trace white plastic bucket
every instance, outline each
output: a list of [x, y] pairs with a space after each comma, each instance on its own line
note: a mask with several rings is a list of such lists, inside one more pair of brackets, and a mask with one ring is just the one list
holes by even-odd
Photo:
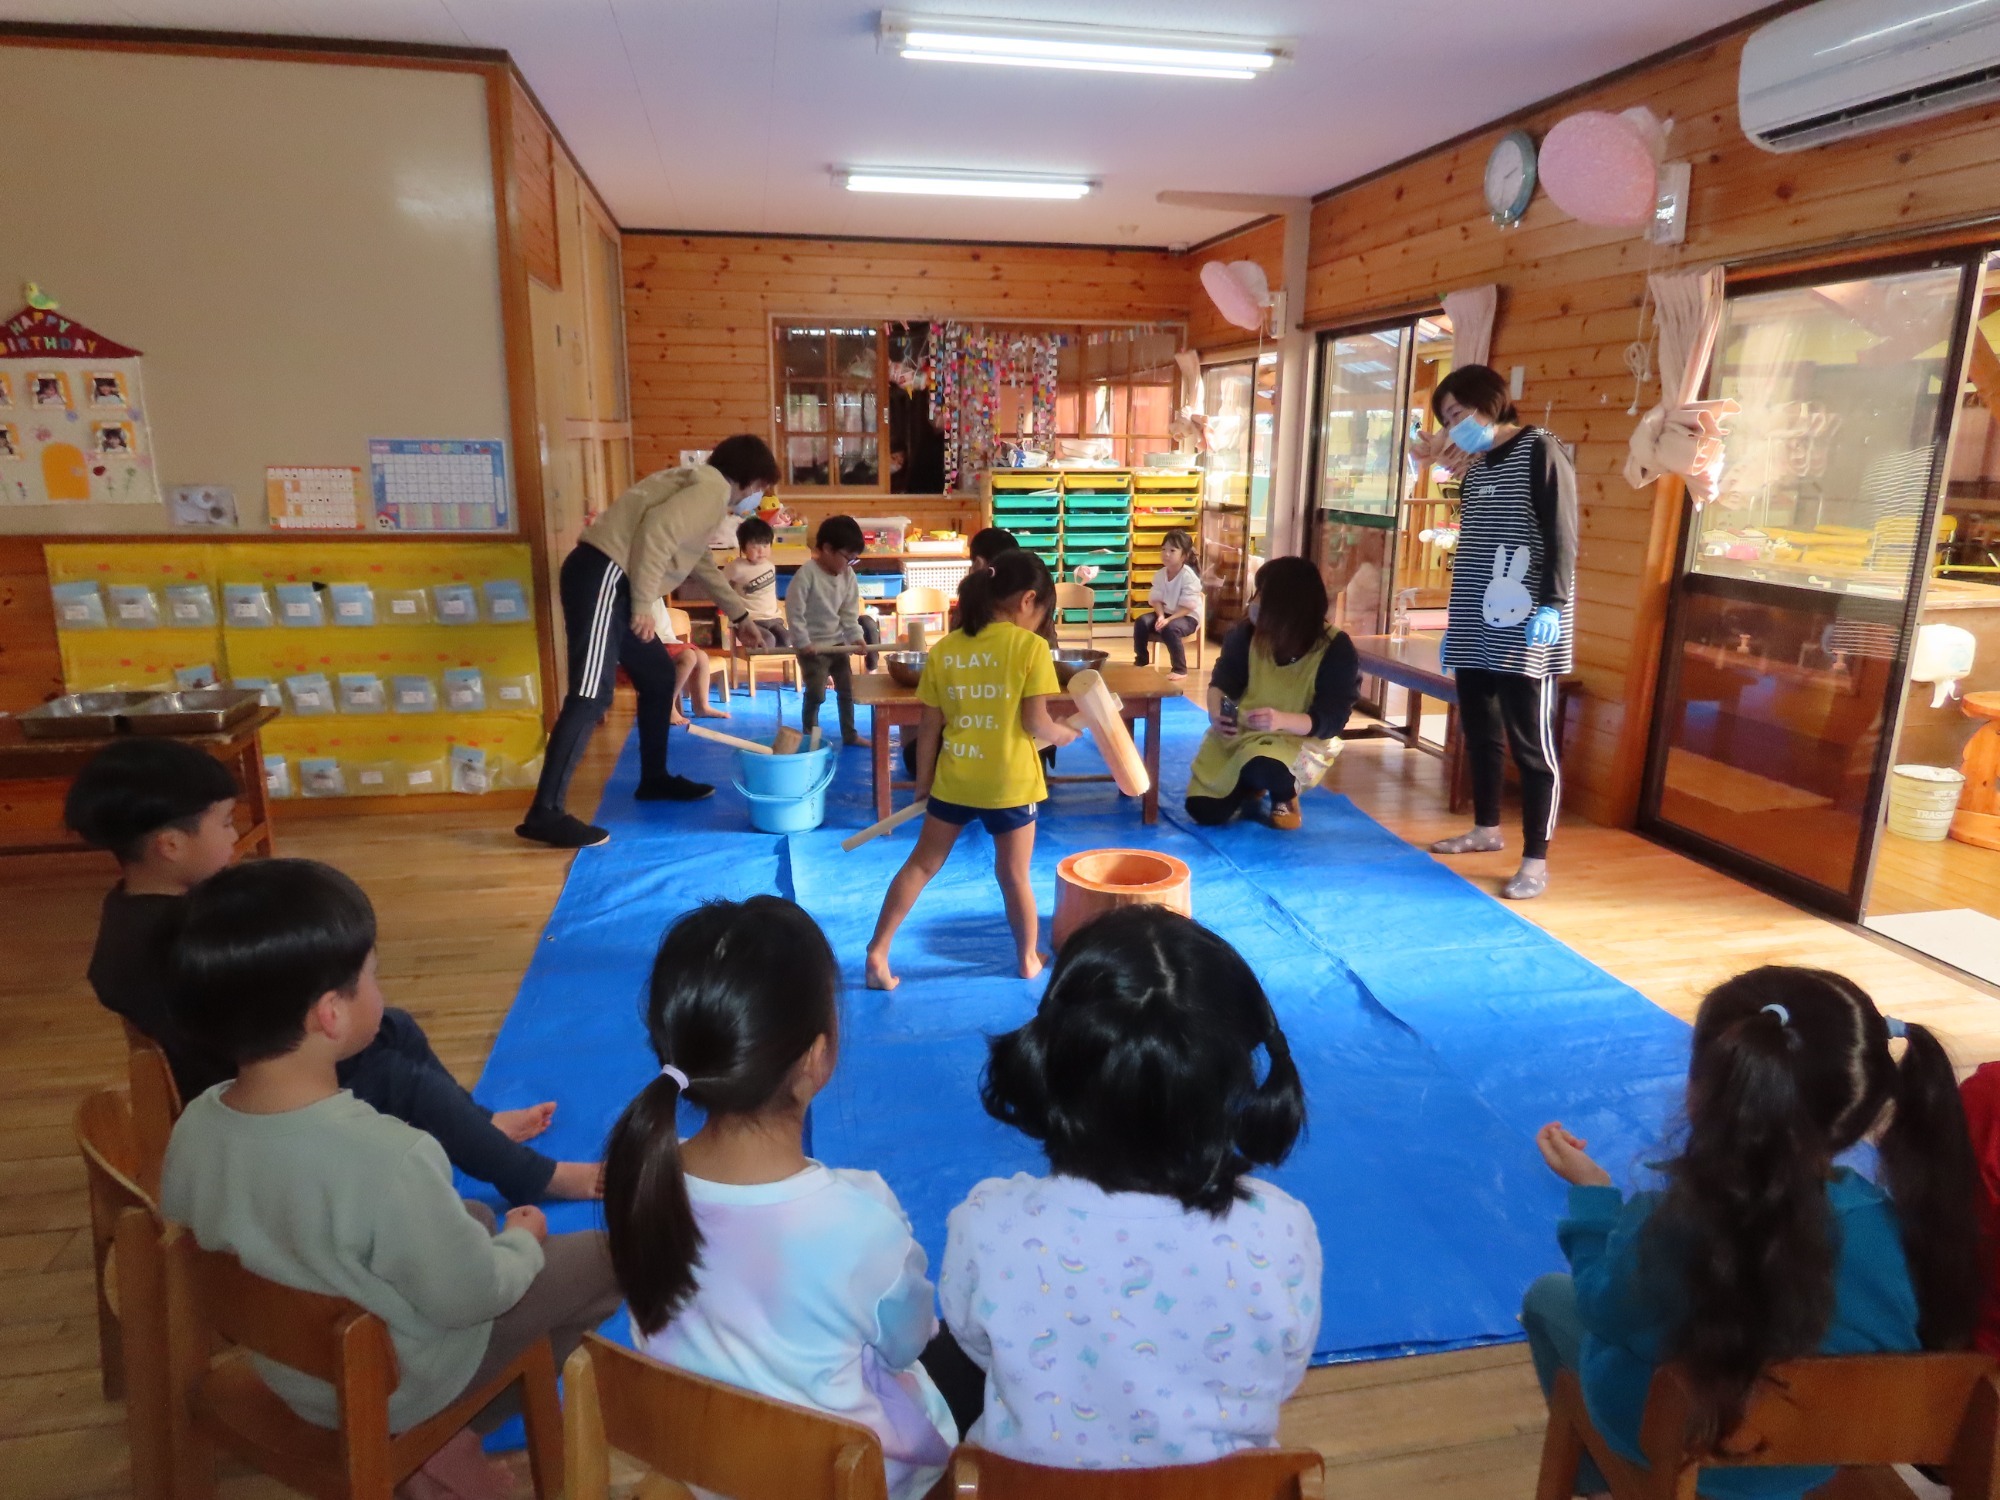
[[1893, 766], [1890, 781], [1887, 824], [1890, 831], [1908, 839], [1923, 841], [1943, 841], [1947, 836], [1966, 777], [1956, 769], [1919, 764], [1905, 764]]

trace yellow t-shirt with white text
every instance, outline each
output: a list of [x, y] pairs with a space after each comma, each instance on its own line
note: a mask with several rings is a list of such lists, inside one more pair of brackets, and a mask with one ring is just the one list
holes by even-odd
[[919, 701], [940, 711], [946, 720], [931, 794], [945, 801], [976, 808], [1011, 808], [1045, 800], [1046, 788], [1036, 745], [1021, 723], [1021, 705], [1025, 698], [1054, 695], [1060, 692], [1047, 642], [1012, 623], [994, 622], [974, 636], [955, 629], [930, 649], [918, 690]]

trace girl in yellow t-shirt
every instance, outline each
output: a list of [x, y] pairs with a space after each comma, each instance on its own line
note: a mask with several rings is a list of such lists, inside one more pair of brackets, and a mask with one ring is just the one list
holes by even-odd
[[1076, 739], [1077, 731], [1052, 718], [1046, 700], [1060, 692], [1048, 645], [1038, 634], [1054, 599], [1054, 581], [1038, 556], [1016, 549], [996, 556], [989, 571], [969, 573], [958, 588], [959, 626], [931, 648], [917, 692], [923, 706], [917, 745], [916, 793], [929, 799], [916, 848], [890, 885], [867, 954], [867, 985], [892, 990], [899, 982], [888, 967], [891, 941], [926, 885], [941, 870], [962, 828], [977, 818], [994, 838], [996, 870], [1023, 978], [1036, 978], [1044, 963], [1037, 944], [1038, 916], [1029, 873], [1038, 805], [1047, 795], [1036, 741], [1060, 746]]

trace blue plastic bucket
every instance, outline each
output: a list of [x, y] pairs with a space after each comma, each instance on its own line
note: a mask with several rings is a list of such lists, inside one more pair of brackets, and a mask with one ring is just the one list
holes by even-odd
[[786, 755], [769, 755], [737, 750], [736, 788], [748, 801], [752, 826], [761, 831], [772, 833], [804, 832], [818, 827], [824, 819], [826, 791], [835, 773], [835, 747], [829, 745], [818, 750]]

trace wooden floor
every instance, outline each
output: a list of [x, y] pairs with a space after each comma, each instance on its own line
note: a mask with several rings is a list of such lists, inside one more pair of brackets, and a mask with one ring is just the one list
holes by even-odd
[[[70, 1114], [85, 1091], [122, 1078], [122, 1041], [82, 979], [110, 867], [94, 856], [0, 861], [0, 1299], [0, 1490], [15, 1500], [61, 1500], [124, 1493], [128, 1474], [121, 1409], [99, 1397], [82, 1174], [69, 1137]], [[1705, 987], [1741, 968], [1768, 961], [1810, 962], [1851, 973], [1891, 1011], [1950, 1031], [1962, 1063], [2000, 1056], [2000, 1003], [1861, 935], [1805, 914], [1626, 833], [1571, 823], [1558, 835], [1550, 893], [1523, 913], [1677, 1015], [1690, 1015]], [[516, 841], [509, 817], [474, 811], [440, 815], [374, 815], [287, 823], [279, 811], [280, 852], [326, 859], [349, 871], [370, 891], [382, 919], [381, 972], [390, 999], [420, 1016], [446, 1062], [466, 1080], [476, 1076], [558, 894], [568, 859]], [[1330, 1462], [1330, 1494], [1357, 1500], [1422, 1495], [1440, 1500], [1522, 1500], [1532, 1492], [1543, 1410], [1523, 1350], [1510, 1347], [1314, 1370], [1285, 1414], [1284, 1439], [1319, 1446]], [[1404, 837], [1426, 841], [1458, 826], [1444, 811], [1438, 761], [1377, 740], [1350, 744], [1332, 783]], [[578, 805], [594, 796], [630, 715], [621, 712], [579, 776]], [[1466, 859], [1464, 874], [1493, 890], [1514, 864], [1507, 854]], [[261, 1479], [237, 1477], [223, 1487], [232, 1500], [285, 1493]]]

